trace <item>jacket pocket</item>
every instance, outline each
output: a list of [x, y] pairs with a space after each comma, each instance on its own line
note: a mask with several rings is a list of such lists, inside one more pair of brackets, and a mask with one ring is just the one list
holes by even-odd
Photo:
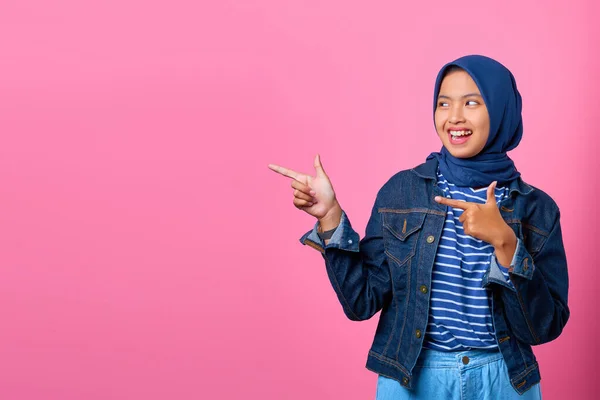
[[506, 220], [507, 224], [512, 228], [518, 238], [522, 240], [527, 251], [533, 256], [541, 249], [547, 239], [548, 233], [534, 226], [522, 222], [518, 220]]
[[383, 225], [383, 233], [385, 250], [389, 258], [399, 265], [403, 265], [415, 254], [416, 250], [419, 233], [423, 225], [426, 213], [401, 210], [381, 210]]
[[524, 242], [525, 246], [529, 253], [533, 256], [538, 253], [544, 244], [548, 236], [548, 232], [546, 232], [534, 226], [527, 224], [522, 224], [522, 238]]

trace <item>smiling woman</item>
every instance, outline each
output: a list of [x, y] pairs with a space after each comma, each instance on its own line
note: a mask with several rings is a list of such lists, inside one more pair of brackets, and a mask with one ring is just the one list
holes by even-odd
[[522, 136], [521, 99], [512, 73], [498, 62], [486, 56], [465, 56], [444, 66], [437, 76], [434, 95], [434, 119], [436, 131], [443, 145], [442, 150], [431, 154], [422, 165], [396, 174], [379, 190], [364, 237], [360, 242], [337, 198], [319, 157], [315, 158], [316, 175], [312, 176], [271, 164], [270, 169], [292, 179], [295, 206], [318, 219], [313, 229], [301, 237], [301, 242], [321, 252], [333, 287], [347, 317], [353, 320], [367, 320], [381, 310], [380, 320], [367, 361], [367, 368], [378, 374], [377, 399], [541, 399], [540, 372], [531, 346], [551, 341], [560, 335], [569, 317], [567, 263], [562, 239], [559, 208], [548, 195], [524, 182], [507, 153], [518, 145]]

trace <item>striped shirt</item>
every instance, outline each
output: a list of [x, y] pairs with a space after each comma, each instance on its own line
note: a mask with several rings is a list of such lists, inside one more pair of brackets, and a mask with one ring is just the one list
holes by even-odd
[[[442, 234], [435, 259], [432, 275], [430, 309], [424, 347], [444, 351], [459, 351], [469, 349], [490, 349], [497, 348], [488, 293], [482, 286], [482, 279], [489, 266], [494, 250], [493, 245], [465, 234], [462, 223], [458, 220], [464, 210], [448, 207]], [[487, 196], [487, 188], [476, 189], [456, 186], [446, 181], [438, 169], [438, 184], [446, 198], [485, 204]], [[509, 194], [508, 187], [500, 188], [496, 187], [495, 194], [498, 205]], [[508, 269], [500, 268], [508, 281]]]

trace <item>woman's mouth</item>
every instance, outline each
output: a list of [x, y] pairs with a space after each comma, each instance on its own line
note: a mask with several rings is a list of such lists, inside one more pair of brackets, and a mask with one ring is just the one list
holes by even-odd
[[451, 144], [455, 144], [458, 145], [466, 143], [469, 139], [472, 134], [472, 130], [465, 129], [461, 130], [451, 129], [453, 130], [448, 130], [449, 139]]

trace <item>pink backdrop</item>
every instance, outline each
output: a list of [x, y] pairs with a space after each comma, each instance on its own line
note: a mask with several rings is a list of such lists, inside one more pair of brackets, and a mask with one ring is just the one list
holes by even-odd
[[427, 2], [314, 0], [301, 2], [266, 0], [173, 1], [108, 0], [95, 2], [68, 0], [2, 0], [0, 12], [0, 399], [372, 399], [377, 376], [363, 368], [378, 318], [360, 324], [346, 320], [327, 279], [320, 254], [297, 240], [315, 221], [293, 207], [290, 181], [266, 169], [271, 162], [310, 172], [317, 151], [333, 181], [341, 203], [361, 236], [377, 190], [397, 170], [413, 167], [440, 146], [433, 129], [431, 99], [434, 77], [442, 63], [474, 51], [500, 59], [515, 73], [524, 99], [525, 134], [521, 146], [511, 154], [527, 181], [550, 193], [562, 208], [564, 235], [570, 265], [572, 317], [563, 335], [553, 343], [535, 348], [541, 364], [545, 399], [592, 399], [597, 391], [598, 307], [592, 305], [597, 286], [597, 216], [598, 150], [599, 28], [600, 9], [596, 0], [555, 1]]

